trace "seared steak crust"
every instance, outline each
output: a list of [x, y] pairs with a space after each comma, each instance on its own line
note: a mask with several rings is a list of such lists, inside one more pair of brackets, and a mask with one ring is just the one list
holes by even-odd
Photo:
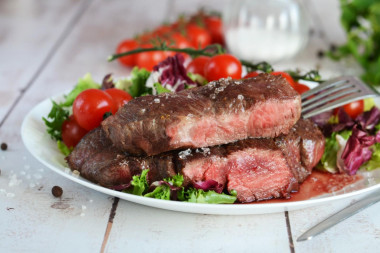
[[290, 86], [284, 78], [267, 74], [262, 74], [257, 77], [243, 80], [222, 79], [216, 82], [212, 82], [207, 85], [174, 93], [140, 97], [132, 100], [119, 110], [115, 115], [108, 118], [102, 123], [102, 127], [108, 137], [117, 148], [135, 155], [154, 155], [177, 149], [208, 147], [245, 139], [249, 137], [274, 137], [287, 133], [300, 117], [301, 106], [300, 97]]
[[299, 120], [295, 126], [293, 127], [288, 135], [284, 135], [276, 138], [276, 145], [282, 149], [288, 163], [292, 169], [296, 179], [300, 183], [304, 181], [311, 173], [313, 169], [319, 161], [324, 153], [325, 143], [324, 137], [322, 133], [311, 120]]
[[249, 202], [273, 198], [288, 198], [290, 192], [298, 189], [298, 185], [304, 181], [323, 154], [324, 148], [324, 138], [319, 129], [310, 121], [301, 119], [291, 130], [288, 135], [275, 138], [249, 139], [239, 141], [225, 145], [208, 148], [189, 149], [180, 151], [173, 151], [153, 156], [141, 157], [131, 156], [118, 150], [106, 137], [103, 131], [99, 128], [87, 134], [67, 158], [70, 168], [80, 171], [81, 175], [89, 180], [108, 187], [112, 187], [129, 183], [133, 175], [140, 174], [143, 169], [149, 169], [148, 178], [149, 183], [180, 173], [184, 176], [186, 187], [198, 181], [214, 180], [223, 185], [229, 191], [236, 190], [239, 202]]

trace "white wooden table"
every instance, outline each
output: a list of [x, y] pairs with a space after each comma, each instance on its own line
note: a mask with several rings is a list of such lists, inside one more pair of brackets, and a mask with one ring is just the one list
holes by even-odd
[[[105, 60], [121, 39], [131, 37], [138, 32], [157, 25], [166, 20], [172, 20], [182, 12], [191, 13], [203, 5], [220, 11], [225, 1], [134, 0], [126, 1], [77, 0], [53, 1], [1, 0], [0, 7], [0, 141], [8, 143], [8, 149], [0, 152], [0, 252], [205, 252], [379, 252], [380, 240], [380, 203], [374, 205], [310, 241], [296, 243], [296, 238], [306, 230], [331, 214], [363, 196], [342, 200], [329, 204], [307, 209], [271, 214], [236, 216], [221, 216], [181, 213], [147, 207], [110, 197], [77, 184], [54, 173], [34, 159], [23, 145], [20, 135], [20, 127], [24, 117], [38, 102], [72, 88], [78, 79], [89, 71], [97, 81], [109, 72], [118, 77], [128, 75], [129, 71], [115, 62], [108, 64]], [[307, 49], [294, 59], [277, 67], [300, 67], [306, 70], [319, 66], [324, 77], [355, 71], [325, 59], [317, 59], [317, 50], [329, 48], [331, 43], [340, 43], [344, 41], [344, 34], [339, 26], [339, 1], [309, 0], [303, 2], [310, 17], [313, 32]], [[64, 192], [61, 199], [52, 196], [51, 189], [55, 184], [61, 186]]]

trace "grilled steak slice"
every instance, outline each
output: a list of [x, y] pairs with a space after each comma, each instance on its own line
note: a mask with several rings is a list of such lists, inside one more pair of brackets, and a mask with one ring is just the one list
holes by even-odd
[[226, 184], [227, 162], [227, 151], [225, 146], [216, 146], [211, 148], [202, 148], [194, 150], [187, 149], [189, 150], [182, 151], [177, 154], [177, 152], [172, 152], [176, 165], [176, 171], [184, 176], [184, 186], [192, 185], [194, 182], [212, 180], [216, 181], [224, 186]]
[[94, 182], [110, 187], [128, 184], [134, 175], [140, 174], [143, 169], [149, 169], [148, 178], [149, 183], [180, 173], [184, 176], [186, 186], [190, 186], [199, 181], [214, 180], [221, 184], [229, 191], [236, 190], [238, 202], [249, 202], [281, 197], [288, 198], [291, 191], [297, 190], [300, 183], [302, 183], [322, 156], [324, 149], [324, 137], [318, 128], [310, 121], [301, 119], [292, 129], [288, 135], [275, 138], [247, 139], [224, 145], [207, 148], [191, 149], [180, 151], [173, 151], [154, 156], [142, 157], [131, 156], [118, 150], [107, 139], [103, 131], [99, 128], [87, 134], [67, 158], [68, 163], [71, 168], [80, 171], [82, 176]]
[[267, 74], [262, 74], [257, 77], [249, 79], [235, 81], [230, 79], [222, 79], [204, 86], [186, 90], [176, 93], [139, 97], [129, 102], [114, 115], [103, 121], [102, 128], [116, 147], [131, 154], [138, 155], [144, 154], [153, 155], [168, 151], [177, 149], [205, 147], [223, 144], [252, 137], [275, 137], [281, 134], [287, 134], [300, 117], [301, 104], [299, 95], [290, 86], [284, 78]]
[[298, 183], [292, 172], [292, 168], [288, 165], [285, 157], [281, 149], [277, 147], [273, 139], [248, 139], [250, 140], [241, 141], [235, 145], [229, 147], [227, 180], [228, 182], [227, 188], [230, 193], [234, 189], [237, 193], [237, 197], [240, 202], [250, 202], [258, 200], [262, 200], [281, 197], [288, 198], [291, 191], [297, 188]]
[[112, 188], [116, 186], [128, 184], [131, 180], [133, 175], [140, 174], [143, 169], [147, 168], [151, 169], [146, 180], [150, 183], [175, 175], [174, 167], [172, 159], [172, 156], [162, 155], [158, 157], [134, 157], [122, 152], [115, 148], [105, 135], [103, 130], [101, 128], [97, 128], [86, 135], [80, 142], [71, 154], [65, 159], [71, 169], [79, 171], [83, 177], [93, 182], [98, 183], [104, 186]]
[[315, 125], [312, 121], [308, 120], [299, 120], [295, 126], [293, 127], [288, 135], [284, 135], [276, 138], [276, 145], [280, 147], [285, 155], [288, 163], [293, 170], [293, 174], [294, 174], [298, 182], [302, 182], [311, 174], [312, 170], [320, 160], [324, 152], [325, 143], [323, 135], [319, 129]]

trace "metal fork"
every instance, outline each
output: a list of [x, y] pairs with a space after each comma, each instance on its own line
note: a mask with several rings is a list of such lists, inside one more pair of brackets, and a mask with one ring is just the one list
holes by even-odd
[[302, 103], [302, 118], [308, 118], [314, 116], [318, 114], [361, 99], [379, 96], [380, 94], [373, 88], [369, 86], [355, 77], [351, 76], [342, 76], [325, 82], [314, 88], [306, 92], [301, 95]]

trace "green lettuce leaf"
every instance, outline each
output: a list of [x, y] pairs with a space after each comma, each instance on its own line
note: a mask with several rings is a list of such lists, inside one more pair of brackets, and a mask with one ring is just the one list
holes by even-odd
[[153, 85], [157, 92], [157, 94], [167, 93], [171, 93], [172, 91], [163, 87], [160, 83], [154, 83], [154, 85]]
[[380, 131], [380, 123], [375, 126], [375, 130], [376, 132]]
[[187, 201], [189, 202], [196, 203], [219, 204], [231, 204], [235, 202], [236, 200], [236, 196], [229, 195], [222, 193], [217, 193], [214, 191], [208, 191], [206, 192], [200, 189], [189, 188], [186, 192], [185, 195], [187, 197]]
[[336, 140], [336, 133], [333, 133], [331, 136], [325, 139], [325, 149], [324, 154], [323, 154], [319, 164], [318, 163], [317, 169], [328, 172], [333, 173], [334, 173], [338, 172], [336, 164], [337, 160], [337, 154], [339, 147], [338, 143]]
[[339, 148], [339, 147], [338, 143], [336, 139], [336, 135], [338, 134], [344, 138], [345, 140], [349, 140], [348, 139], [351, 134], [353, 132], [349, 130], [345, 130], [343, 131], [338, 133], [334, 133], [329, 137], [325, 139], [325, 150], [319, 163], [316, 168], [322, 171], [324, 171], [332, 173], [336, 173], [338, 172], [337, 163], [337, 155]]
[[148, 187], [147, 179], [146, 179], [149, 169], [146, 169], [142, 171], [141, 175], [137, 175], [133, 176], [131, 183], [132, 188], [125, 190], [125, 192], [140, 196], [141, 196], [147, 191]]
[[65, 155], [66, 156], [67, 156], [71, 153], [73, 149], [72, 147], [70, 148], [65, 145], [65, 143], [59, 140], [57, 142], [57, 146], [61, 153]]
[[[169, 200], [171, 199], [171, 187], [166, 184], [162, 184], [158, 186], [153, 190], [153, 191], [146, 194], [144, 196], [158, 199]], [[182, 185], [184, 181], [184, 179], [182, 175], [178, 174], [176, 175], [165, 179], [163, 180], [171, 184], [172, 186], [177, 187], [182, 187], [178, 192], [177, 190], [177, 195], [179, 192], [180, 198], [183, 196], [183, 189]]]
[[367, 170], [372, 170], [380, 168], [380, 143], [375, 143], [373, 147], [373, 151], [374, 149], [372, 156], [370, 160], [361, 167], [365, 168]]
[[65, 109], [60, 105], [59, 105], [54, 101], [52, 101], [53, 106], [46, 119], [45, 117], [42, 118], [45, 123], [47, 127], [47, 131], [51, 138], [57, 141], [62, 139], [62, 132], [61, 130], [63, 122], [69, 117], [69, 111]]
[[77, 84], [74, 88], [66, 97], [65, 101], [62, 104], [61, 102], [61, 106], [68, 107], [72, 105], [76, 97], [83, 91], [87, 89], [92, 89], [90, 88], [98, 89], [102, 86], [101, 85], [97, 83], [92, 79], [91, 74], [87, 73], [83, 78], [79, 79], [78, 83]]
[[139, 69], [138, 67], [134, 67], [131, 73], [131, 82], [126, 91], [133, 97], [138, 97], [144, 94], [152, 94], [152, 89], [145, 86], [145, 84], [150, 75], [150, 72], [145, 69]]
[[196, 74], [189, 72], [187, 74], [190, 79], [195, 82], [199, 84], [204, 85], [208, 83], [207, 79], [202, 76], [203, 75]]
[[162, 184], [154, 189], [153, 191], [148, 193], [143, 196], [145, 197], [149, 197], [153, 198], [166, 200], [170, 200], [171, 192], [170, 188], [168, 185]]
[[178, 174], [176, 175], [166, 179], [163, 180], [170, 183], [172, 184], [172, 185], [177, 187], [181, 187], [184, 181], [183, 175]]
[[375, 105], [374, 99], [372, 98], [367, 98], [365, 99], [364, 100], [364, 111], [370, 111]]

